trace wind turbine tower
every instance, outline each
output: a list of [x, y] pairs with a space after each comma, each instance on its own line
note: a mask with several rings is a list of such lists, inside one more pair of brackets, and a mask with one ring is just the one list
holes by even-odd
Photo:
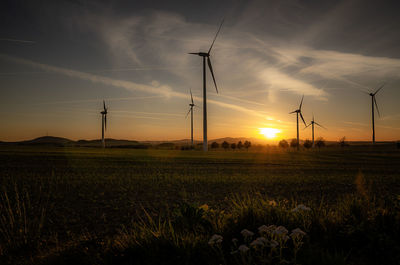
[[211, 74], [212, 76], [216, 90], [217, 94], [218, 92], [217, 86], [212, 66], [210, 57], [210, 53], [224, 21], [223, 19], [222, 21], [217, 32], [211, 45], [208, 51], [209, 52], [188, 53], [190, 54], [197, 55], [202, 57], [203, 65], [203, 151], [208, 151], [207, 130], [207, 118], [206, 87], [206, 59]]
[[375, 143], [375, 130], [374, 113], [374, 106], [375, 104], [379, 117], [380, 115], [380, 114], [376, 100], [375, 95], [383, 88], [385, 84], [384, 84], [380, 87], [373, 93], [372, 92], [368, 94], [371, 96], [372, 118], [372, 141], [374, 145]]
[[186, 116], [186, 118], [189, 114], [190, 112], [191, 116], [191, 144], [192, 148], [194, 144], [193, 135], [193, 107], [197, 105], [194, 104], [192, 93], [190, 89], [191, 99], [191, 103], [189, 105], [190, 107], [188, 112]]
[[304, 94], [301, 101], [301, 102], [298, 109], [295, 110], [289, 113], [289, 114], [296, 113], [297, 127], [297, 150], [299, 150], [300, 143], [299, 142], [299, 114], [305, 126], [307, 126], [305, 121], [302, 115], [301, 110], [304, 97]]
[[326, 129], [325, 127], [316, 122], [315, 122], [314, 118], [314, 114], [312, 120], [310, 123], [310, 124], [305, 127], [306, 128], [310, 126], [311, 124], [312, 128], [312, 146], [314, 149], [314, 142], [315, 144], [314, 137], [314, 124], [315, 124], [325, 129]]
[[104, 99], [103, 102], [103, 111], [101, 111], [102, 119], [102, 147], [105, 148], [105, 140], [104, 136], [106, 128], [107, 122], [107, 112], [108, 114], [107, 110]]

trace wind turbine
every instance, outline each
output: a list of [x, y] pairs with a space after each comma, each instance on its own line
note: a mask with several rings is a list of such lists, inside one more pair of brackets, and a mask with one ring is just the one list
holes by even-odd
[[314, 147], [314, 124], [315, 124], [325, 129], [326, 129], [325, 127], [316, 122], [315, 122], [314, 118], [314, 114], [312, 120], [310, 123], [310, 124], [305, 127], [306, 128], [310, 126], [311, 124], [312, 126], [312, 147]]
[[380, 87], [373, 93], [372, 92], [368, 94], [371, 96], [372, 116], [372, 133], [373, 131], [372, 140], [373, 144], [375, 144], [375, 133], [374, 116], [374, 104], [375, 104], [379, 117], [380, 115], [380, 114], [376, 100], [375, 96], [385, 85], [385, 83]]
[[102, 147], [105, 148], [105, 141], [104, 134], [106, 129], [107, 121], [107, 110], [104, 99], [103, 102], [103, 111], [101, 111], [102, 119]]
[[207, 114], [206, 93], [206, 59], [207, 57], [207, 62], [210, 72], [212, 76], [216, 91], [218, 93], [217, 85], [216, 83], [210, 58], [210, 53], [224, 21], [223, 19], [208, 51], [209, 52], [188, 53], [190, 54], [197, 55], [203, 57], [203, 151], [208, 151], [207, 132]]
[[298, 109], [291, 112], [288, 114], [296, 113], [297, 121], [297, 150], [299, 150], [299, 114], [305, 126], [307, 126], [305, 121], [302, 115], [301, 110], [302, 105], [304, 97], [304, 94], [301, 101], [301, 102]]
[[190, 107], [188, 112], [186, 116], [186, 118], [189, 114], [190, 112], [191, 116], [191, 145], [193, 148], [193, 142], [194, 144], [193, 139], [193, 107], [197, 105], [194, 104], [192, 93], [190, 89], [191, 101], [191, 103], [189, 105]]

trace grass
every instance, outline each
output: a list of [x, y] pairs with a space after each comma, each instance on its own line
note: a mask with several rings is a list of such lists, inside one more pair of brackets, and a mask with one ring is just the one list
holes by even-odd
[[[399, 236], [400, 152], [387, 148], [353, 147], [342, 149], [329, 148], [319, 151], [291, 152], [271, 148], [263, 152], [237, 152], [213, 151], [206, 154], [194, 151], [63, 148], [9, 147], [0, 148], [0, 261], [6, 264], [130, 264], [229, 264], [242, 263], [265, 264], [279, 262], [276, 258], [268, 260], [251, 248], [246, 257], [231, 255], [233, 237], [244, 243], [239, 232], [245, 228], [255, 232], [260, 225], [282, 225], [291, 230], [298, 227], [307, 233], [297, 259], [302, 264], [374, 264], [384, 260], [393, 265], [398, 261]], [[206, 243], [213, 234], [220, 234], [225, 239], [218, 251]], [[290, 211], [299, 204], [310, 206], [313, 211], [301, 214]], [[284, 253], [285, 260], [293, 263], [292, 245], [289, 241]]]

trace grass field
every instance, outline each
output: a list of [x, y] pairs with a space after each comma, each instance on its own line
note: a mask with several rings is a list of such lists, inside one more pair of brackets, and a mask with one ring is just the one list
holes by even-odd
[[[0, 149], [1, 218], [0, 235], [0, 262], [15, 264], [145, 264], [276, 264], [283, 261], [297, 263], [294, 257], [295, 241], [291, 238], [279, 254], [270, 245], [260, 252], [250, 247], [249, 238], [240, 238], [240, 231], [245, 228], [255, 232], [260, 225], [284, 225], [290, 230], [298, 227], [307, 233], [298, 255], [301, 264], [373, 264], [378, 260], [399, 261], [400, 216], [398, 196], [400, 192], [400, 152], [394, 148], [361, 146], [297, 152], [270, 148], [262, 152], [230, 151], [212, 151], [206, 154], [196, 151], [109, 149], [84, 148], [18, 147], [7, 146]], [[236, 254], [231, 238], [239, 237], [239, 243], [249, 246], [250, 250]], [[211, 245], [207, 244], [212, 234], [221, 234], [224, 238], [222, 243]], [[302, 203], [312, 209], [301, 214], [290, 210]]]

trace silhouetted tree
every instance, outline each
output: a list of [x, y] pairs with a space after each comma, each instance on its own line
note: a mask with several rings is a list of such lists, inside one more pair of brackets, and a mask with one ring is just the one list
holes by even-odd
[[239, 150], [243, 148], [243, 144], [242, 141], [239, 141], [237, 145], [237, 147]]
[[399, 141], [395, 144], [397, 145], [397, 149], [400, 149], [400, 141]]
[[289, 145], [287, 141], [283, 139], [283, 140], [280, 141], [278, 145], [279, 147], [284, 148], [288, 148], [289, 146]]
[[229, 143], [225, 141], [224, 141], [221, 146], [226, 150], [229, 148]]
[[319, 148], [324, 147], [325, 145], [325, 140], [321, 137], [320, 137], [316, 140], [315, 145]]
[[297, 139], [292, 139], [290, 143], [290, 147], [295, 148], [297, 147]]
[[244, 146], [247, 150], [248, 152], [248, 150], [251, 146], [251, 142], [246, 140], [244, 144]]
[[234, 151], [236, 148], [236, 143], [232, 143], [231, 146], [231, 147]]
[[344, 135], [339, 141], [339, 146], [343, 147], [348, 146], [348, 145], [346, 141], [346, 137]]
[[211, 145], [212, 150], [213, 149], [215, 149], [219, 148], [219, 144], [217, 142], [213, 142]]
[[307, 149], [311, 148], [312, 146], [312, 141], [311, 141], [307, 139], [306, 139], [303, 144], [303, 146]]

